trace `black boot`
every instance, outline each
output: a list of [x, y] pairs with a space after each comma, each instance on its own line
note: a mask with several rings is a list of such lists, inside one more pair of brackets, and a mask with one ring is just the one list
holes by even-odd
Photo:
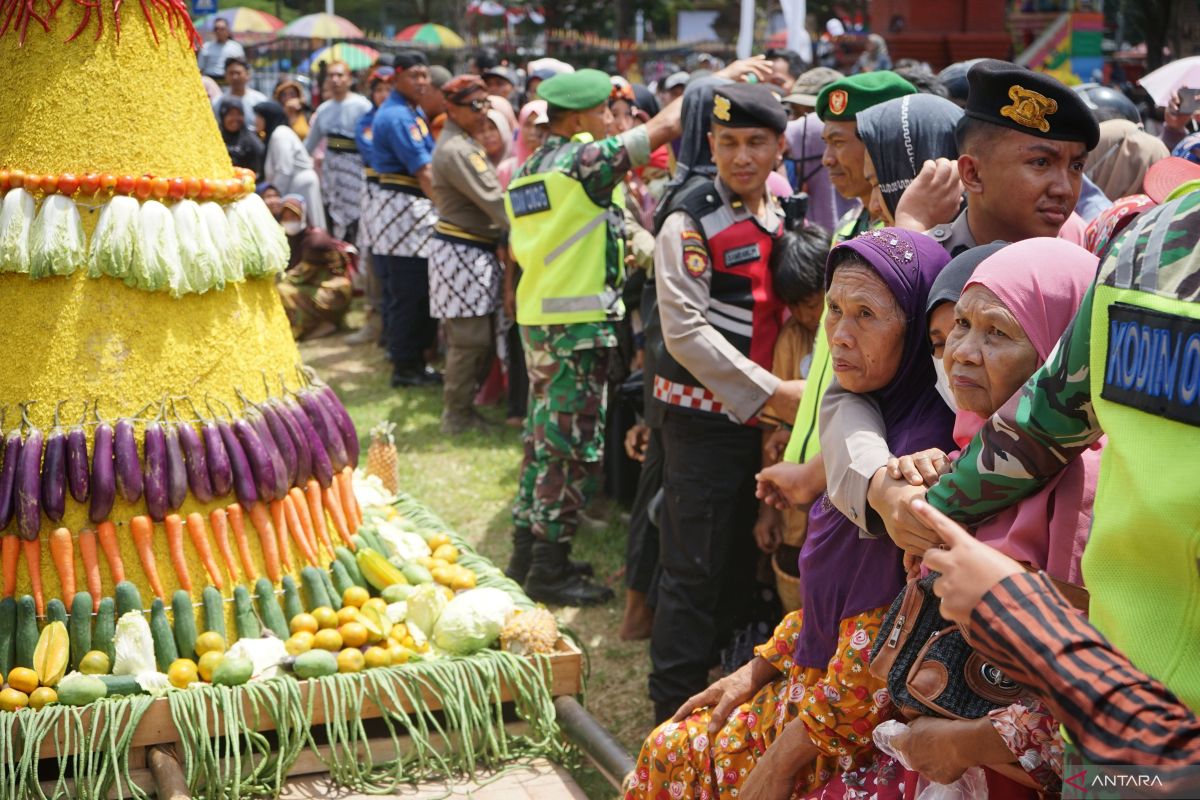
[[533, 532], [528, 528], [515, 526], [512, 538], [513, 548], [509, 563], [505, 571], [506, 576], [519, 584], [523, 584], [529, 572], [532, 559], [532, 549], [534, 541]]
[[[521, 527], [516, 527], [513, 533], [513, 550], [508, 566], [505, 570], [506, 576], [518, 583], [524, 583], [529, 571], [532, 557], [532, 548], [535, 538], [530, 529]], [[592, 577], [594, 573], [593, 565], [585, 561], [568, 560], [568, 568], [571, 573], [586, 577]]]
[[536, 541], [532, 549], [532, 564], [523, 588], [531, 599], [551, 605], [570, 606], [586, 606], [602, 604], [612, 599], [614, 595], [611, 589], [593, 583], [587, 578], [573, 571], [570, 566], [568, 556], [570, 548], [569, 543]]

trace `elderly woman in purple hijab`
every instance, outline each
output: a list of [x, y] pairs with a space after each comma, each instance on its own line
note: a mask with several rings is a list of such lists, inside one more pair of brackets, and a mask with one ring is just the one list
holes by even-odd
[[[822, 497], [811, 507], [808, 534], [800, 558], [804, 607], [788, 615], [747, 665], [691, 699], [645, 741], [625, 798], [653, 798], [665, 789], [671, 798], [726, 796], [733, 785], [745, 796], [772, 798], [819, 796], [826, 785], [840, 793], [850, 786], [881, 798], [901, 795], [900, 775], [888, 759], [878, 759], [872, 740], [873, 727], [893, 714], [885, 684], [869, 674], [869, 652], [886, 610], [905, 584], [901, 552], [888, 538], [861, 538], [858, 528]], [[876, 400], [886, 422], [888, 446], [901, 449], [951, 446], [954, 416], [938, 393], [925, 320], [926, 303], [932, 283], [950, 258], [943, 248], [925, 235], [886, 227], [846, 242], [831, 250], [826, 271], [828, 309], [825, 320], [834, 369], [843, 388]]]

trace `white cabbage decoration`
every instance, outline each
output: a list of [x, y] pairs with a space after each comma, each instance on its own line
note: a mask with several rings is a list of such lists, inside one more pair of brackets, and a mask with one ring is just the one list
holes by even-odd
[[115, 196], [102, 207], [96, 227], [92, 234], [89, 256], [88, 278], [98, 278], [105, 275], [121, 280], [129, 278], [134, 263], [140, 259], [138, 252], [140, 246], [138, 233], [140, 205], [136, 199], [125, 196]]
[[149, 672], [157, 672], [154, 650], [154, 646], [149, 624], [141, 612], [128, 611], [119, 618], [115, 627], [113, 643], [115, 657], [112, 669], [113, 675], [131, 675], [136, 676]]
[[433, 641], [436, 646], [454, 655], [468, 655], [489, 646], [499, 638], [507, 618], [515, 609], [515, 603], [507, 593], [498, 589], [485, 587], [462, 592], [449, 602], [438, 617], [433, 630]]
[[240, 237], [237, 231], [230, 223], [223, 208], [217, 202], [205, 202], [200, 205], [201, 213], [209, 229], [210, 236], [222, 258], [222, 264], [227, 282], [240, 282], [245, 280], [240, 244]]
[[231, 228], [237, 232], [243, 267], [246, 277], [260, 277], [281, 272], [287, 267], [289, 250], [286, 237], [280, 225], [274, 219], [260, 197], [251, 195], [228, 206], [227, 213]]
[[54, 194], [45, 198], [30, 230], [30, 277], [35, 279], [52, 276], [68, 276], [85, 265], [87, 256], [87, 244], [78, 210], [73, 200], [62, 195]]
[[35, 215], [35, 202], [32, 196], [22, 188], [10, 190], [3, 198], [3, 202], [0, 206], [0, 272], [9, 272], [28, 274], [30, 270], [30, 258], [29, 245], [30, 231]]
[[70, 275], [85, 266], [88, 278], [113, 277], [132, 287], [149, 291], [168, 291], [174, 296], [224, 289], [227, 283], [285, 272], [290, 252], [285, 234], [259, 196], [253, 193], [226, 206], [210, 201], [182, 200], [169, 206], [155, 200], [141, 202], [130, 196], [115, 195], [100, 207], [96, 226], [90, 238], [84, 233], [78, 206], [69, 196], [50, 194], [40, 204], [27, 190], [16, 188], [0, 196], [0, 272], [28, 274], [33, 278]]
[[195, 292], [203, 293], [213, 288], [222, 289], [225, 283], [225, 275], [220, 262], [220, 255], [212, 240], [208, 226], [202, 218], [199, 205], [191, 200], [182, 200], [174, 205], [171, 210], [180, 247], [182, 267], [188, 283]]
[[182, 268], [179, 243], [171, 213], [162, 203], [152, 200], [141, 204], [139, 238], [144, 257], [143, 273], [139, 278], [139, 288], [157, 290], [168, 289], [174, 298], [191, 291]]

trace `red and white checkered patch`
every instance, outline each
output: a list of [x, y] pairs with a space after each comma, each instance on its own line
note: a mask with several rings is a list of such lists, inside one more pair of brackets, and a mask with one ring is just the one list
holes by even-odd
[[704, 411], [717, 414], [724, 414], [723, 406], [710, 391], [702, 387], [695, 387], [673, 382], [657, 375], [654, 384], [654, 396], [660, 401], [685, 408]]

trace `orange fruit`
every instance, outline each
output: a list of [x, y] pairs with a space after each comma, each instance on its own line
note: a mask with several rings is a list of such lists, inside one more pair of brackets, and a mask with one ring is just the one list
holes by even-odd
[[435, 534], [427, 540], [427, 544], [431, 550], [436, 552], [441, 546], [450, 544], [450, 538], [445, 532]]
[[400, 665], [408, 662], [411, 656], [411, 651], [407, 648], [399, 644], [392, 644], [388, 649], [391, 665]]
[[29, 707], [36, 709], [40, 709], [52, 703], [56, 703], [58, 699], [56, 691], [52, 688], [48, 687], [40, 687], [33, 692], [29, 697]]
[[315, 640], [315, 634], [307, 631], [299, 631], [285, 641], [285, 648], [289, 654], [295, 656], [313, 649]]
[[354, 621], [345, 623], [338, 628], [338, 631], [341, 635], [344, 646], [348, 648], [356, 648], [366, 644], [369, 637], [368, 629], [360, 622]]
[[313, 647], [336, 652], [343, 648], [343, 639], [341, 634], [338, 630], [332, 629], [321, 629], [314, 636]]
[[450, 564], [456, 563], [460, 554], [457, 549], [453, 544], [445, 543], [436, 548], [433, 553], [434, 560], [440, 559]]
[[198, 664], [198, 673], [201, 679], [206, 682], [211, 682], [213, 673], [217, 666], [224, 660], [225, 656], [223, 652], [214, 650], [210, 650], [201, 655]]
[[372, 597], [363, 604], [362, 609], [372, 608], [380, 614], [386, 614], [387, 608], [387, 602], [379, 597]]
[[34, 691], [39, 685], [39, 680], [37, 674], [34, 670], [23, 667], [15, 667], [9, 672], [8, 679], [8, 683], [11, 688], [21, 693], [28, 694]]
[[318, 623], [319, 628], [324, 629], [336, 628], [339, 622], [336, 612], [331, 608], [327, 606], [321, 606], [314, 609], [311, 614]]
[[0, 710], [7, 711], [17, 711], [25, 707], [29, 704], [29, 698], [27, 694], [13, 688], [5, 688], [0, 693]]
[[358, 608], [364, 605], [370, 598], [368, 591], [364, 588], [360, 586], [351, 586], [344, 591], [342, 598], [343, 606], [351, 606]]
[[360, 612], [358, 608], [353, 606], [347, 606], [338, 610], [337, 615], [338, 627], [348, 622], [357, 621]]
[[107, 674], [110, 668], [110, 661], [106, 652], [97, 650], [93, 650], [86, 653], [80, 661], [78, 668], [81, 673], [86, 674], [100, 675]]
[[363, 653], [357, 649], [353, 648], [345, 648], [337, 654], [338, 671], [341, 673], [360, 672], [364, 667], [365, 663], [365, 658]]
[[179, 658], [172, 662], [167, 673], [169, 681], [174, 687], [182, 689], [199, 679], [198, 665], [190, 659], [186, 658]]
[[374, 646], [367, 649], [364, 655], [365, 666], [368, 668], [383, 667], [391, 665], [391, 657], [388, 650], [378, 646]]
[[214, 652], [223, 653], [226, 649], [226, 644], [224, 638], [218, 633], [214, 631], [207, 631], [199, 636], [196, 641], [195, 650], [198, 657], [202, 657], [209, 652]]
[[315, 634], [320, 627], [317, 619], [312, 614], [304, 613], [294, 615], [289, 624], [290, 633], [306, 632]]

